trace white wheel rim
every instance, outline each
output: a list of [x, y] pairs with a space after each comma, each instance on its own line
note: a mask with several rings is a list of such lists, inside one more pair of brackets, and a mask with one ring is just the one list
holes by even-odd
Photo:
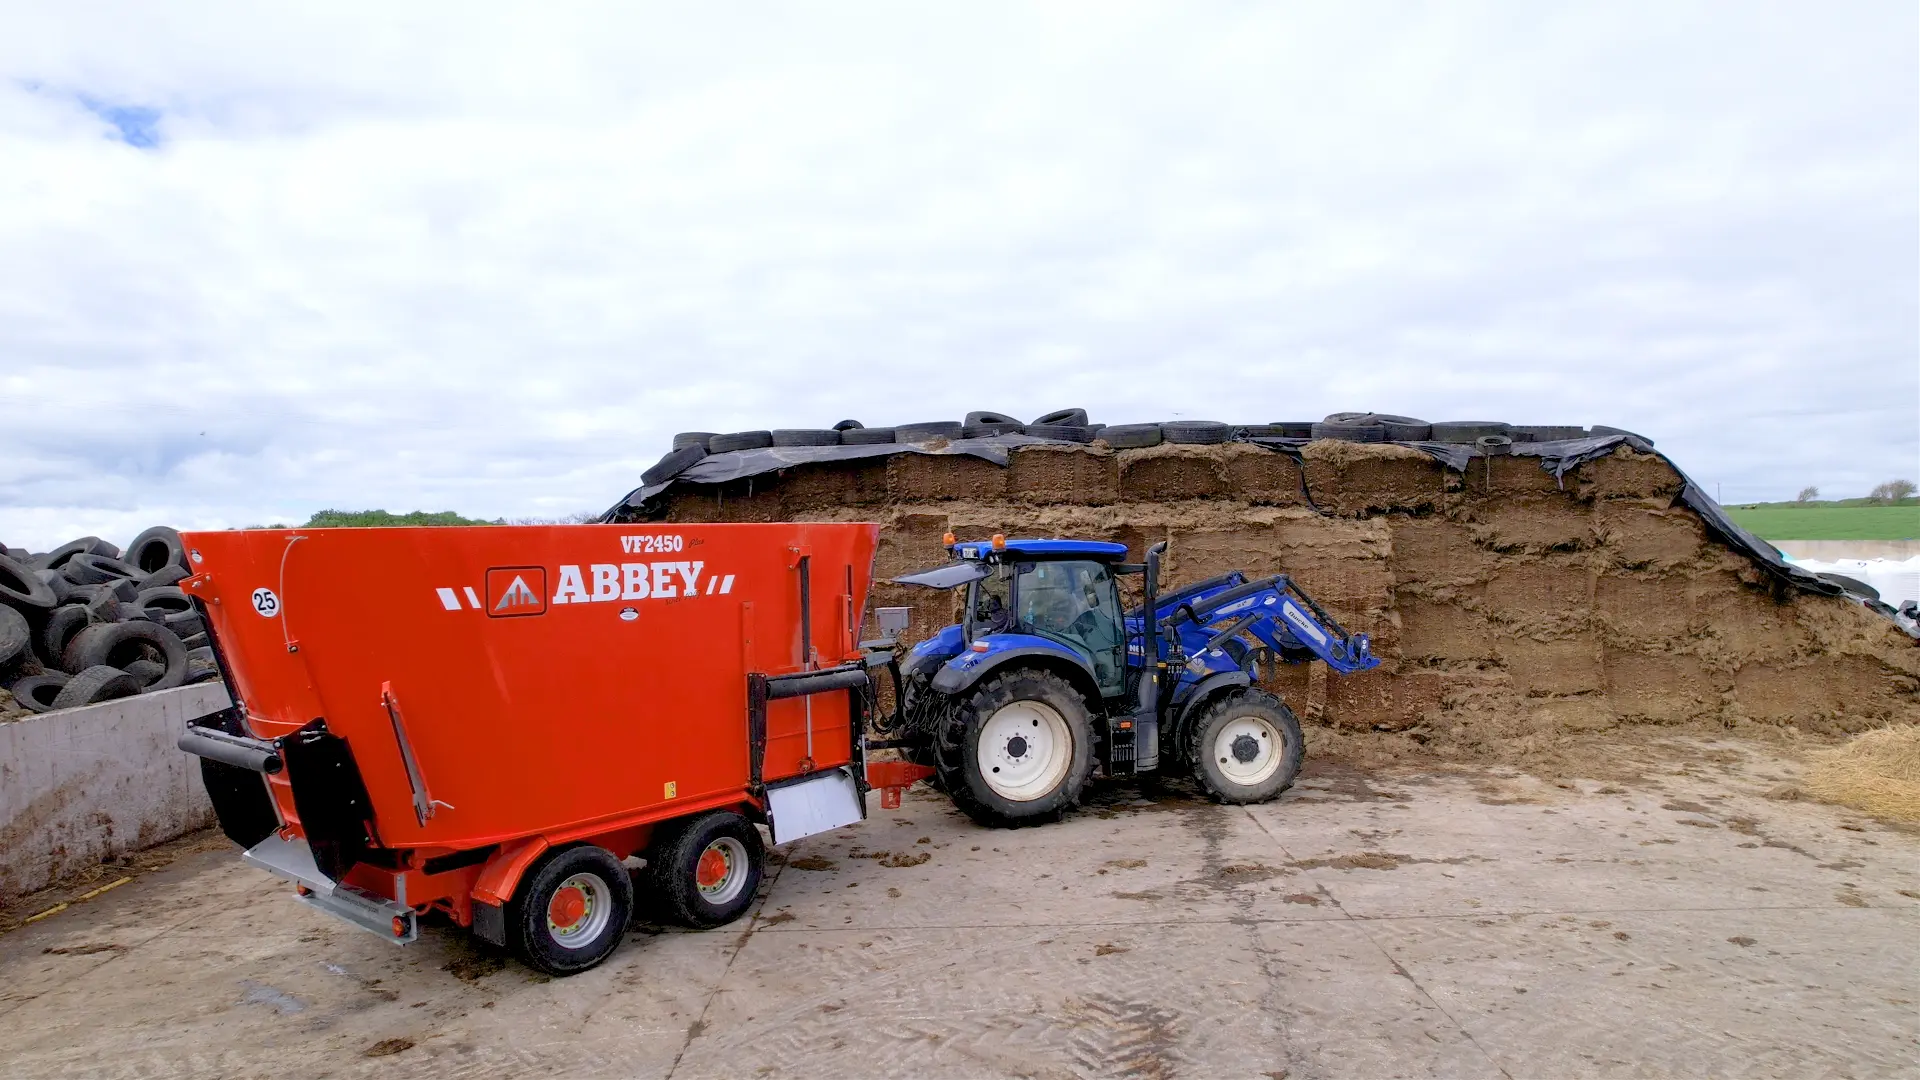
[[[735, 899], [743, 889], [748, 875], [748, 857], [745, 847], [737, 838], [721, 837], [711, 842], [703, 851], [695, 866], [695, 883], [700, 895], [708, 902], [717, 906], [724, 905]], [[715, 874], [714, 867], [722, 867]]]
[[1058, 711], [1040, 701], [1024, 700], [1004, 706], [987, 719], [982, 728], [977, 747], [977, 762], [982, 779], [996, 795], [1013, 802], [1033, 801], [1054, 792], [1069, 770], [1075, 749], [1067, 723]]
[[611, 889], [599, 876], [589, 873], [578, 873], [567, 878], [555, 891], [555, 897], [569, 889], [579, 890], [585, 901], [584, 912], [564, 926], [555, 921], [553, 901], [549, 902], [547, 929], [552, 940], [564, 948], [579, 949], [588, 947], [597, 941], [610, 919], [613, 906]]
[[1213, 757], [1218, 768], [1229, 781], [1242, 786], [1258, 785], [1273, 776], [1280, 767], [1285, 748], [1281, 735], [1266, 718], [1255, 715], [1234, 717], [1221, 727], [1214, 740]]

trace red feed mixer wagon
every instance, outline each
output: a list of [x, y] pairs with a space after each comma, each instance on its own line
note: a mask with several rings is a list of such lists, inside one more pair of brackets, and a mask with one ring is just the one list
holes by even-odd
[[872, 524], [780, 524], [261, 530], [185, 534], [194, 576], [181, 584], [199, 603], [235, 705], [189, 726], [180, 747], [197, 755], [223, 830], [246, 849], [245, 859], [293, 882], [301, 900], [402, 944], [417, 938], [420, 918], [436, 911], [553, 975], [587, 970], [610, 954], [623, 936], [636, 897], [623, 858], [642, 855], [641, 891], [665, 919], [703, 928], [731, 921], [751, 906], [765, 857], [757, 823], [779, 844], [861, 820], [870, 782], [889, 796], [928, 770], [864, 760], [862, 737], [875, 693], [859, 643], [879, 527]]

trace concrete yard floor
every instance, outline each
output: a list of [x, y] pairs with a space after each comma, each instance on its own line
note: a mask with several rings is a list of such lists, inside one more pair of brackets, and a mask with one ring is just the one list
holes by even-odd
[[712, 933], [637, 930], [603, 968], [551, 981], [441, 928], [400, 950], [297, 905], [285, 887], [224, 852], [201, 852], [0, 939], [0, 1068], [6, 1075], [860, 1077], [1894, 1076], [1920, 1071], [1920, 836], [1842, 810], [1761, 797], [1790, 767], [1754, 745], [1722, 740], [1627, 785], [1539, 781], [1509, 770], [1388, 775], [1319, 768], [1276, 804], [1241, 809], [1121, 783], [1097, 787], [1089, 809], [1058, 825], [1007, 832], [977, 828], [923, 789], [859, 826], [796, 844], [771, 868], [752, 918]]

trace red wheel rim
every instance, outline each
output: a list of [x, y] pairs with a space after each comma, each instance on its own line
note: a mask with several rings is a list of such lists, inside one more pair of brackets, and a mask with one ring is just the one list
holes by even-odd
[[549, 903], [548, 914], [549, 923], [555, 928], [563, 931], [574, 927], [584, 919], [588, 910], [588, 898], [579, 887], [569, 886], [557, 890]]
[[709, 847], [701, 856], [696, 867], [696, 884], [702, 889], [713, 889], [725, 880], [729, 869], [727, 857], [717, 848]]

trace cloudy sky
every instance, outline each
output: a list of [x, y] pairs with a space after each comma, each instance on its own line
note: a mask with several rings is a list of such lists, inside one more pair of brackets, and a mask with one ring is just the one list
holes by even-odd
[[604, 508], [633, 486], [676, 431], [956, 419], [971, 408], [1031, 415], [1081, 405], [1107, 423], [1180, 417], [1263, 423], [1365, 408], [1429, 418], [1619, 425], [1644, 432], [1726, 501], [1789, 497], [1805, 483], [1837, 497], [1920, 471], [1920, 29], [1912, 2], [1543, 5], [1505, 4], [724, 5], [739, 18], [688, 17], [689, 5], [306, 5], [9, 5], [0, 42], [0, 542], [39, 549], [87, 531], [122, 542], [147, 523], [210, 527], [299, 520], [323, 506], [542, 517]]

